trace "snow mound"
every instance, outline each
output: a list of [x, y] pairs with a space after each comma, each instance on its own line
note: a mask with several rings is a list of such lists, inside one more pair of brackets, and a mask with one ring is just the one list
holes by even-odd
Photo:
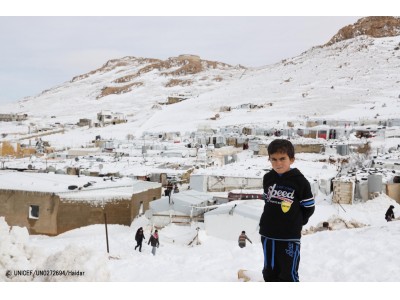
[[[109, 281], [110, 277], [110, 273], [107, 267], [107, 255], [103, 255], [81, 246], [69, 245], [64, 249], [55, 253], [47, 258], [43, 266], [43, 270], [59, 270], [63, 272], [63, 276], [56, 276], [52, 275], [40, 277], [36, 281], [59, 281], [63, 282], [68, 281], [80, 281], [84, 282], [91, 281]], [[65, 271], [70, 272], [66, 275]]]
[[32, 260], [31, 262], [33, 250], [27, 245], [29, 241], [29, 235], [27, 229], [15, 226], [11, 227], [7, 224], [4, 217], [0, 217], [0, 281], [31, 281], [33, 277], [27, 276], [14, 276], [14, 270], [28, 270], [33, 269]]
[[110, 273], [107, 267], [108, 263], [108, 259], [107, 255], [82, 246], [68, 244], [65, 248], [50, 255], [32, 246], [28, 231], [25, 227], [14, 226], [10, 227], [6, 222], [4, 217], [0, 217], [0, 281], [14, 281], [18, 282], [39, 281], [59, 281], [63, 282], [68, 281], [110, 281]]

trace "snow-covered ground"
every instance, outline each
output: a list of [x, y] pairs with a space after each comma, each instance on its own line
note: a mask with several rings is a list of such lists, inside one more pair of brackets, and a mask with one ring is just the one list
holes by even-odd
[[[22, 282], [28, 281], [95, 282], [136, 282], [133, 286], [133, 290], [141, 290], [138, 294], [145, 296], [154, 292], [151, 287], [137, 283], [154, 282], [162, 289], [166, 286], [159, 283], [193, 283], [189, 286], [172, 284], [174, 288], [168, 287], [169, 292], [180, 294], [182, 288], [185, 294], [190, 294], [203, 286], [212, 290], [216, 285], [204, 283], [240, 283], [237, 275], [238, 269], [247, 269], [255, 281], [262, 282], [261, 270], [263, 263], [262, 247], [258, 236], [250, 236], [254, 244], [248, 243], [246, 248], [239, 248], [236, 240], [224, 240], [207, 235], [203, 223], [195, 223], [190, 226], [169, 225], [159, 231], [161, 245], [154, 257], [151, 253], [151, 247], [147, 244], [151, 228], [147, 218], [143, 216], [134, 220], [130, 227], [118, 225], [108, 225], [109, 253], [107, 253], [105, 225], [95, 225], [70, 231], [55, 237], [41, 236], [29, 236], [26, 228], [16, 227], [9, 228], [4, 219], [0, 217], [0, 251], [1, 255], [0, 280]], [[317, 201], [316, 211], [305, 228], [316, 227], [319, 223], [335, 218], [366, 226], [350, 229], [331, 223], [335, 230], [318, 232], [303, 235], [302, 240], [300, 271], [300, 281], [317, 283], [326, 282], [348, 283], [363, 282], [378, 282], [382, 284], [375, 287], [380, 289], [389, 282], [395, 283], [400, 281], [400, 257], [398, 253], [400, 237], [400, 221], [386, 222], [383, 215], [390, 204], [395, 206], [395, 215], [400, 213], [400, 205], [385, 195], [381, 195], [376, 199], [352, 205], [337, 206], [329, 204], [323, 198]], [[16, 275], [16, 270], [66, 270], [82, 272], [84, 276], [50, 276]], [[145, 228], [145, 237], [142, 252], [134, 250], [135, 243], [134, 236], [138, 227]], [[271, 289], [276, 293], [275, 284], [270, 284], [262, 288], [247, 282], [259, 292]], [[197, 234], [196, 227], [200, 227], [198, 239], [188, 246]], [[253, 293], [243, 283], [238, 285], [248, 292]], [[232, 292], [231, 285], [222, 285], [229, 289], [228, 296]], [[357, 290], [356, 294], [362, 295], [366, 290]], [[318, 284], [314, 287], [319, 289], [322, 284]], [[150, 290], [146, 291], [142, 288], [147, 286]], [[205, 292], [200, 290], [193, 294], [201, 293]], [[399, 293], [393, 290], [393, 296]], [[8, 269], [11, 273], [5, 276]]]

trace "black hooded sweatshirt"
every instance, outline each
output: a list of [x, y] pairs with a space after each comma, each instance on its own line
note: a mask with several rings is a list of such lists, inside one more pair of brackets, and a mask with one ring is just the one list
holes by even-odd
[[260, 220], [260, 229], [259, 233], [265, 237], [280, 240], [300, 240], [301, 234], [302, 226], [306, 224], [313, 213], [315, 209], [315, 203], [310, 184], [304, 176], [298, 169], [294, 168], [285, 173], [280, 175], [273, 170], [264, 175], [263, 182], [263, 187], [264, 191], [263, 198], [265, 202], [264, 210]]

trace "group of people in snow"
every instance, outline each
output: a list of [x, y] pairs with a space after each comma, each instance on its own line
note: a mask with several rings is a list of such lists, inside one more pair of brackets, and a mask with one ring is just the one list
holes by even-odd
[[[158, 230], [155, 230], [153, 234], [151, 234], [148, 244], [151, 244], [152, 248], [152, 254], [154, 255], [156, 254], [156, 250], [159, 246], [160, 245], [159, 241]], [[142, 243], [145, 238], [142, 227], [140, 227], [137, 231], [135, 237], [137, 244], [135, 247], [135, 251], [138, 247], [140, 253], [142, 249]]]

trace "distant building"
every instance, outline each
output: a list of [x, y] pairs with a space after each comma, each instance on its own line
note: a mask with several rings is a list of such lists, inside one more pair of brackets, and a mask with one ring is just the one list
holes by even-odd
[[185, 100], [193, 96], [192, 95], [191, 93], [175, 93], [177, 94], [173, 94], [167, 98], [167, 104], [174, 104]]
[[85, 119], [80, 119], [78, 123], [76, 124], [80, 127], [87, 126], [91, 127], [92, 120], [90, 119], [89, 119], [83, 118]]
[[10, 156], [18, 158], [24, 157], [28, 157], [33, 154], [36, 154], [36, 148], [32, 147], [29, 147], [25, 146], [25, 147], [18, 142], [14, 142], [2, 141], [4, 142], [0, 142], [0, 157], [3, 156]]
[[8, 114], [0, 114], [0, 121], [6, 122], [17, 121], [22, 121], [27, 119], [28, 115], [26, 114], [19, 114], [12, 113]]
[[126, 121], [125, 115], [122, 113], [116, 113], [106, 110], [100, 111], [102, 112], [97, 113], [97, 121], [98, 119], [100, 125], [102, 126], [109, 125], [113, 125], [121, 123], [125, 123]]

